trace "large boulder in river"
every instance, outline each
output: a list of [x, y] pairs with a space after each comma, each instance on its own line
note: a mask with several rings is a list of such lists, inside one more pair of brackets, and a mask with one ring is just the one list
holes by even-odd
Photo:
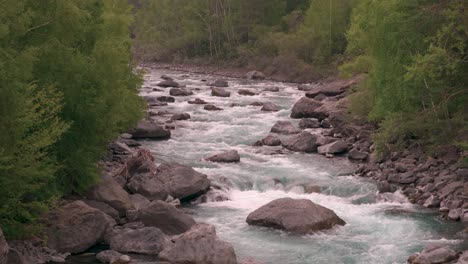
[[106, 251], [102, 251], [96, 255], [96, 259], [102, 263], [117, 264], [125, 264], [130, 263], [131, 260], [129, 256], [125, 255], [113, 250], [104, 250]]
[[0, 264], [7, 264], [7, 259], [9, 248], [9, 247], [4, 237], [2, 230], [0, 228]]
[[166, 189], [171, 196], [182, 200], [184, 199], [188, 200], [202, 194], [208, 190], [210, 186], [210, 182], [205, 174], [200, 173], [196, 171], [192, 168], [178, 163], [162, 163], [157, 169], [157, 175], [158, 179], [164, 183]]
[[115, 221], [109, 216], [101, 211], [91, 207], [80, 201], [76, 201], [58, 208], [49, 214], [47, 228], [47, 246], [60, 252], [80, 253], [103, 240], [106, 233], [115, 225]]
[[323, 230], [329, 229], [337, 225], [345, 225], [346, 223], [331, 210], [320, 205], [316, 204], [309, 200], [305, 199], [279, 198], [261, 207], [248, 215], [246, 220], [249, 225], [261, 226], [284, 230], [297, 234], [308, 234]]
[[257, 94], [255, 92], [248, 89], [239, 89], [238, 92], [238, 94], [243, 95], [249, 96], [253, 96]]
[[341, 94], [347, 91], [352, 85], [356, 84], [360, 77], [356, 77], [358, 78], [354, 78], [346, 80], [341, 80], [330, 82], [315, 86], [306, 93], [306, 97], [313, 98], [320, 94], [327, 96], [336, 96]]
[[169, 92], [171, 96], [188, 96], [193, 95], [193, 92], [191, 90], [180, 88], [171, 88]]
[[261, 141], [262, 145], [271, 146], [279, 146], [281, 145], [281, 141], [280, 138], [275, 135], [271, 134], [269, 134], [269, 135], [262, 139]]
[[227, 87], [229, 86], [227, 81], [226, 80], [218, 79], [216, 80], [212, 83], [208, 84], [209, 86], [220, 87]]
[[187, 120], [191, 118], [190, 114], [186, 113], [179, 113], [172, 115], [172, 116], [170, 120], [172, 121], [183, 120]]
[[170, 138], [171, 134], [171, 132], [163, 127], [155, 123], [148, 121], [144, 120], [139, 122], [136, 128], [132, 131], [130, 133], [134, 139], [144, 138], [155, 139], [166, 139]]
[[225, 90], [226, 89], [216, 87], [212, 87], [211, 90], [212, 90], [211, 94], [212, 96], [223, 97], [230, 97], [231, 93], [230, 92]]
[[145, 173], [143, 174], [138, 174], [133, 176], [127, 185], [127, 187], [132, 193], [136, 194], [140, 194], [150, 200], [164, 200], [168, 197], [168, 193], [163, 182], [157, 177], [151, 173]]
[[216, 234], [215, 228], [211, 225], [205, 224], [197, 224], [189, 231], [177, 237], [173, 238], [174, 244], [171, 246], [165, 248], [158, 256], [162, 259], [174, 264], [237, 264], [237, 259], [232, 245], [219, 239]]
[[162, 201], [154, 201], [144, 207], [139, 209], [136, 214], [135, 220], [142, 222], [145, 226], [149, 226], [156, 227], [163, 231], [166, 235], [174, 235], [183, 233], [189, 230], [195, 223], [193, 218], [176, 208], [174, 206]]
[[320, 121], [318, 119], [314, 118], [304, 118], [306, 119], [301, 119], [301, 121], [299, 123], [299, 127], [302, 129], [319, 128], [320, 126]]
[[166, 88], [171, 87], [179, 87], [180, 85], [176, 82], [171, 79], [167, 79], [163, 81], [161, 81], [161, 82], [157, 84], [157, 86]]
[[127, 210], [133, 209], [132, 203], [128, 194], [114, 179], [111, 175], [104, 174], [102, 178], [100, 183], [96, 186], [91, 189], [87, 196], [91, 200], [103, 202], [109, 205], [118, 211], [121, 216], [123, 216]]
[[319, 102], [313, 99], [307, 98], [308, 97], [303, 97], [298, 101], [296, 102], [292, 109], [290, 117], [295, 118], [314, 118], [323, 119], [326, 117], [320, 112], [314, 111], [323, 105]]
[[188, 101], [188, 104], [192, 104], [199, 105], [207, 104], [207, 102], [199, 98], [195, 98], [195, 99]]
[[453, 250], [447, 247], [448, 246], [433, 244], [428, 244], [421, 253], [411, 256], [408, 260], [408, 264], [434, 264], [453, 263], [458, 257], [458, 253]]
[[151, 255], [157, 255], [166, 247], [172, 244], [168, 236], [159, 229], [155, 227], [144, 227], [139, 229], [123, 228], [117, 228], [113, 230], [108, 239], [109, 246], [113, 250], [124, 253], [133, 253]]
[[273, 133], [282, 134], [297, 134], [301, 132], [298, 128], [297, 128], [289, 121], [277, 121], [273, 126], [271, 129], [272, 134]]
[[224, 109], [221, 108], [211, 104], [208, 104], [204, 106], [204, 110], [211, 111], [220, 111]]
[[240, 162], [240, 156], [236, 150], [230, 150], [220, 153], [216, 154], [207, 158], [206, 159], [206, 160], [214, 162], [229, 163], [233, 163]]
[[318, 147], [318, 153], [323, 154], [340, 154], [346, 152], [348, 148], [348, 143], [347, 143], [343, 140], [339, 140], [334, 142]]
[[287, 138], [282, 140], [282, 145], [287, 149], [298, 152], [316, 152], [317, 150], [317, 146], [316, 141], [317, 137], [308, 132], [302, 132], [302, 133], [290, 136]]
[[265, 79], [265, 76], [262, 72], [258, 71], [250, 71], [246, 74], [246, 78], [248, 79], [255, 80], [261, 80]]

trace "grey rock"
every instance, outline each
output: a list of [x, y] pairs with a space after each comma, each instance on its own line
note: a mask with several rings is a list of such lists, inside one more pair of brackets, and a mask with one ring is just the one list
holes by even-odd
[[440, 200], [437, 196], [431, 195], [431, 196], [427, 198], [424, 202], [423, 206], [428, 208], [432, 208], [439, 207], [441, 201]]
[[170, 96], [160, 96], [156, 98], [159, 101], [164, 102], [171, 103], [175, 102], [175, 98]]
[[228, 87], [229, 85], [227, 81], [226, 80], [218, 79], [216, 80], [212, 83], [208, 84], [209, 86], [220, 87]]
[[464, 183], [461, 181], [456, 181], [445, 185], [439, 192], [439, 197], [442, 199], [453, 193], [459, 189], [464, 188]]
[[468, 264], [468, 251], [464, 251], [459, 257], [458, 262], [455, 263], [457, 264]]
[[204, 106], [204, 110], [211, 111], [219, 111], [223, 110], [223, 109], [216, 106], [214, 105], [208, 104]]
[[142, 227], [144, 228], [134, 229], [127, 228], [119, 229], [114, 229], [112, 233], [109, 236], [108, 242], [111, 249], [119, 252], [128, 253], [133, 253], [151, 255], [157, 255], [166, 247], [172, 244], [167, 236], [159, 229], [155, 227]]
[[172, 239], [175, 243], [171, 246], [165, 248], [159, 255], [162, 260], [166, 260], [173, 264], [236, 264], [237, 262], [236, 256], [233, 247], [228, 243], [220, 240], [217, 236], [213, 226], [205, 224], [197, 224], [189, 231]]
[[271, 129], [272, 134], [273, 133], [284, 134], [288, 135], [289, 134], [297, 134], [301, 132], [298, 128], [297, 128], [289, 121], [277, 121], [273, 126]]
[[121, 216], [125, 215], [125, 212], [133, 208], [130, 198], [128, 194], [115, 180], [111, 175], [106, 175], [106, 174], [101, 177], [101, 182], [90, 190], [87, 196], [90, 200], [93, 200], [103, 202], [109, 205], [118, 211]]
[[171, 118], [170, 120], [174, 121], [181, 120], [187, 120], [191, 118], [190, 114], [186, 113], [177, 113], [179, 114], [174, 114]]
[[207, 102], [199, 98], [195, 98], [195, 99], [188, 101], [188, 104], [199, 104], [197, 105], [207, 104]]
[[316, 136], [311, 134], [311, 133], [306, 132], [302, 132], [302, 133], [295, 135], [290, 136], [286, 139], [282, 140], [282, 145], [287, 149], [298, 152], [316, 152], [317, 148], [316, 140]]
[[261, 109], [261, 111], [266, 111], [275, 112], [281, 110], [281, 108], [277, 105], [273, 103], [269, 102], [265, 102], [264, 104], [263, 102], [263, 105]]
[[73, 253], [79, 253], [102, 241], [103, 241], [105, 235], [115, 223], [113, 219], [101, 211], [91, 207], [80, 201], [75, 201], [59, 208], [50, 213], [48, 218], [47, 235], [47, 246], [62, 253], [68, 252]]
[[459, 220], [462, 213], [462, 209], [461, 208], [457, 208], [455, 209], [451, 209], [448, 214], [447, 218], [453, 221], [455, 221]]
[[193, 92], [191, 90], [180, 88], [171, 88], [169, 92], [170, 95], [173, 96], [188, 96], [193, 95]]
[[231, 150], [216, 154], [207, 158], [206, 160], [214, 162], [229, 163], [233, 163], [240, 162], [240, 156], [236, 150]]
[[180, 86], [179, 83], [176, 82], [171, 79], [167, 79], [163, 81], [161, 81], [161, 82], [157, 84], [157, 86], [165, 88], [172, 87], [178, 87]]
[[168, 197], [168, 193], [163, 182], [157, 178], [154, 174], [148, 173], [143, 174], [137, 174], [132, 177], [127, 185], [127, 187], [132, 193], [136, 194], [140, 194], [149, 199], [150, 200], [164, 200]]
[[296, 102], [292, 109], [290, 117], [295, 118], [314, 118], [323, 119], [326, 117], [321, 113], [314, 111], [323, 105], [319, 102], [313, 99], [308, 98], [306, 97], [302, 97], [301, 99]]
[[269, 134], [269, 135], [261, 140], [262, 144], [268, 146], [279, 146], [281, 145], [281, 141], [279, 137], [275, 136], [276, 135]]
[[413, 172], [407, 172], [400, 174], [399, 181], [400, 184], [410, 184], [416, 182], [416, 178]]
[[87, 204], [89, 206], [97, 209], [105, 213], [110, 216], [115, 220], [118, 221], [120, 217], [120, 215], [118, 211], [106, 203], [92, 200], [83, 200], [83, 202]]
[[340, 154], [346, 152], [348, 148], [348, 144], [343, 140], [339, 140], [332, 143], [318, 147], [318, 153], [323, 154]]
[[137, 211], [136, 216], [136, 220], [142, 222], [146, 226], [156, 227], [162, 230], [165, 234], [170, 235], [174, 235], [183, 233], [189, 230], [195, 223], [193, 218], [171, 205], [162, 201], [154, 201]]
[[279, 92], [280, 88], [279, 90], [279, 87], [267, 87], [262, 90], [265, 92]]
[[182, 200], [185, 199], [190, 199], [202, 194], [207, 191], [210, 186], [210, 182], [205, 174], [200, 173], [196, 171], [192, 168], [178, 163], [163, 163], [158, 167], [157, 171], [157, 175], [158, 179], [164, 183], [166, 189], [171, 196]]
[[34, 240], [17, 240], [9, 242], [10, 250], [9, 248], [7, 264], [40, 264], [53, 262], [56, 263], [61, 263], [65, 262], [65, 260], [69, 253], [64, 253], [62, 254], [53, 249], [43, 246], [42, 241]]
[[142, 208], [148, 206], [151, 201], [142, 195], [140, 194], [134, 194], [129, 196], [134, 206], [135, 210], [138, 210]]
[[319, 128], [320, 126], [320, 121], [318, 119], [312, 118], [304, 118], [306, 119], [301, 119], [301, 121], [299, 123], [299, 127], [302, 129], [315, 128]]
[[322, 94], [326, 96], [336, 96], [341, 94], [347, 91], [352, 85], [356, 84], [356, 83], [358, 79], [354, 78], [347, 80], [342, 80], [334, 81], [315, 86], [307, 91], [306, 96], [312, 98], [320, 94]]
[[358, 150], [355, 147], [348, 152], [348, 158], [351, 160], [363, 161], [367, 159], [368, 155], [369, 154]]
[[453, 250], [443, 246], [439, 245], [427, 245], [422, 252], [409, 263], [412, 264], [438, 264], [449, 263], [457, 259], [458, 254]]
[[336, 225], [345, 225], [346, 223], [336, 215], [333, 211], [329, 209], [314, 203], [310, 200], [304, 199], [280, 198], [269, 203], [250, 213], [246, 220], [249, 225], [254, 225], [268, 227], [285, 230], [297, 234], [308, 234], [332, 228]]
[[117, 264], [125, 264], [130, 262], [130, 257], [113, 250], [107, 250], [101, 252], [96, 255], [96, 259], [102, 263]]
[[259, 71], [250, 71], [246, 74], [246, 78], [248, 79], [255, 80], [261, 80], [265, 79], [265, 77], [264, 73], [263, 73]]
[[246, 89], [239, 89], [238, 92], [238, 94], [243, 95], [249, 96], [253, 96], [257, 94], [256, 93], [250, 90]]
[[210, 89], [212, 90], [211, 94], [212, 96], [223, 97], [230, 97], [231, 93], [230, 92], [225, 90], [225, 89], [214, 87]]
[[170, 131], [165, 129], [161, 126], [155, 123], [148, 121], [140, 121], [137, 126], [134, 130], [130, 132], [131, 133], [133, 138], [138, 139], [142, 138], [157, 139], [166, 139], [170, 138], [171, 134], [171, 132]]

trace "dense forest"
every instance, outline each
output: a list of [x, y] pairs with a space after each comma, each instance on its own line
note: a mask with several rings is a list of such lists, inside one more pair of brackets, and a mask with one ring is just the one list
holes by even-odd
[[142, 0], [129, 2], [125, 0], [16, 0], [0, 0], [0, 134], [0, 224], [7, 237], [20, 237], [38, 232], [37, 218], [63, 195], [84, 192], [98, 181], [100, 173], [97, 165], [109, 141], [136, 124], [143, 116], [144, 105], [137, 92], [141, 82], [141, 76], [134, 66], [140, 62], [164, 62], [218, 64], [255, 68], [273, 74], [284, 71], [292, 78], [312, 79], [346, 77], [363, 73], [367, 76], [355, 89], [351, 104], [352, 113], [363, 117], [381, 126], [375, 137], [376, 147], [383, 154], [403, 145], [406, 139], [416, 139], [429, 148], [448, 143], [468, 149], [468, 119], [468, 2], [464, 0], [394, 0], [388, 1], [356, 0]]

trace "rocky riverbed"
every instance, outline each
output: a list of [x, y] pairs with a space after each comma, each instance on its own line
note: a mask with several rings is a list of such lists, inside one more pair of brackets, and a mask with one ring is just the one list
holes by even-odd
[[8, 246], [0, 234], [0, 263], [45, 263], [50, 261], [71, 263], [192, 263], [196, 264], [259, 263], [406, 263], [466, 263], [467, 234], [468, 192], [466, 169], [455, 162], [462, 153], [452, 148], [443, 149], [434, 157], [428, 157], [418, 145], [410, 144], [407, 149], [379, 159], [374, 153], [371, 135], [376, 128], [347, 114], [347, 96], [360, 76], [350, 80], [301, 85], [264, 80], [263, 73], [250, 72], [247, 78], [232, 78], [148, 68], [141, 94], [148, 102], [148, 117], [136, 127], [109, 145], [109, 150], [101, 165], [104, 169], [102, 182], [83, 197], [69, 197], [45, 219], [48, 240], [8, 241]]

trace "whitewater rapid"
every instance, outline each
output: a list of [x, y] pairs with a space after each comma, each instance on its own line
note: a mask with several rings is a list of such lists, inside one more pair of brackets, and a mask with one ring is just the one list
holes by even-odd
[[[159, 88], [154, 85], [160, 81], [160, 75], [167, 74], [194, 91], [194, 95], [186, 97], [175, 97], [177, 101], [166, 106], [158, 106], [155, 110], [176, 113], [188, 112], [191, 116], [190, 120], [176, 122], [171, 139], [166, 141], [142, 141], [142, 145], [152, 151], [158, 163], [172, 161], [188, 165], [216, 180], [223, 176], [229, 179], [233, 185], [229, 193], [230, 201], [212, 202], [191, 206], [191, 211], [197, 221], [215, 225], [219, 237], [233, 245], [239, 259], [251, 257], [262, 263], [302, 264], [309, 263], [405, 263], [408, 256], [422, 249], [426, 243], [433, 241], [455, 244], [461, 241], [446, 239], [455, 229], [439, 220], [436, 214], [411, 204], [400, 193], [379, 195], [374, 183], [351, 175], [356, 166], [344, 158], [327, 159], [317, 154], [288, 153], [276, 155], [267, 155], [251, 144], [268, 135], [272, 125], [279, 120], [288, 120], [296, 124], [299, 120], [289, 120], [291, 106], [304, 94], [293, 84], [267, 81], [253, 82], [236, 79], [228, 79], [231, 98], [213, 97], [207, 83], [218, 78], [214, 76], [182, 73], [163, 70], [154, 70], [147, 73], [141, 95], [146, 97], [169, 96], [169, 89]], [[250, 212], [275, 199], [284, 197], [309, 199], [333, 210], [348, 224], [322, 233], [305, 236], [293, 235], [280, 231], [246, 225], [245, 219]], [[236, 149], [241, 156], [241, 162], [234, 164], [211, 163], [204, 160], [205, 156], [229, 149]], [[283, 109], [278, 112], [262, 112], [258, 106], [248, 106], [255, 101], [275, 103]], [[203, 105], [193, 105], [186, 102], [197, 97], [222, 108], [222, 111], [203, 111]], [[322, 193], [305, 194], [301, 184], [314, 183], [322, 188]], [[249, 89], [260, 94], [254, 96], [242, 96], [237, 93], [238, 89]], [[279, 92], [259, 92], [268, 87], [279, 87]], [[162, 91], [151, 91], [155, 87]], [[232, 107], [233, 103], [241, 105]]]

